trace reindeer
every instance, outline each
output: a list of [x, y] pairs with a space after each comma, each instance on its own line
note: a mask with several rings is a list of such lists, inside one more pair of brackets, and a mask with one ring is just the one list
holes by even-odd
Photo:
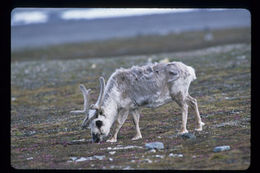
[[106, 142], [117, 142], [117, 137], [118, 133], [128, 116], [128, 114], [132, 114], [133, 120], [136, 130], [136, 134], [131, 140], [137, 140], [142, 138], [139, 126], [139, 122], [140, 116], [139, 111], [141, 107], [155, 108], [170, 102], [174, 101], [181, 107], [182, 115], [182, 124], [179, 134], [189, 133], [186, 127], [188, 111], [188, 105], [195, 111], [196, 128], [194, 130], [201, 131], [204, 124], [201, 120], [200, 114], [198, 109], [197, 100], [189, 95], [188, 90], [191, 82], [196, 79], [195, 70], [191, 67], [186, 65], [181, 62], [171, 62], [169, 63], [156, 63], [140, 67], [138, 66], [134, 66], [129, 69], [125, 69], [121, 68], [116, 70], [110, 77], [106, 85], [103, 77], [99, 77], [100, 85], [100, 91], [97, 102], [91, 105], [89, 103], [89, 97], [90, 89], [87, 90], [83, 84], [80, 84], [80, 90], [82, 91], [84, 99], [84, 109], [79, 111], [70, 111], [75, 114], [85, 113], [85, 118], [82, 124], [82, 128], [90, 127], [93, 142], [97, 143], [103, 140], [107, 137], [114, 122], [116, 123], [115, 134]]

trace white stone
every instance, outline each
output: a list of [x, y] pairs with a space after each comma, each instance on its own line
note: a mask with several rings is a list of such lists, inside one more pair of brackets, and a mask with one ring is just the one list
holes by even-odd
[[91, 67], [93, 69], [95, 69], [96, 68], [96, 64], [92, 64]]
[[[85, 142], [85, 139], [81, 139], [79, 140], [72, 140], [72, 142]], [[67, 132], [67, 128], [65, 128], [66, 130]]]
[[127, 170], [132, 169], [130, 166], [126, 166], [128, 167], [123, 168], [123, 170]]
[[145, 159], [143, 160], [149, 163], [152, 163], [152, 160], [148, 159]]
[[34, 158], [32, 157], [28, 157], [30, 158], [26, 158], [26, 160], [32, 160]]
[[150, 151], [149, 149], [149, 152], [154, 153], [157, 151], [155, 149], [151, 149]]
[[105, 155], [98, 156], [96, 155], [93, 157], [99, 160], [103, 160], [105, 157]]
[[116, 152], [117, 151], [110, 151], [109, 154], [114, 155]]
[[117, 146], [113, 148], [109, 147], [108, 146], [107, 150], [118, 150], [127, 149], [140, 148], [144, 148], [140, 146], [134, 146], [130, 145], [128, 146], [124, 146], [126, 147], [121, 146]]
[[179, 158], [183, 157], [183, 154], [175, 154], [171, 153], [170, 152], [169, 157], [179, 157]]
[[77, 158], [76, 162], [81, 162], [83, 161], [90, 160], [84, 157], [82, 157], [78, 159]]
[[164, 158], [164, 156], [162, 155], [155, 155], [156, 158]]
[[70, 157], [71, 160], [74, 161], [78, 158], [76, 157]]

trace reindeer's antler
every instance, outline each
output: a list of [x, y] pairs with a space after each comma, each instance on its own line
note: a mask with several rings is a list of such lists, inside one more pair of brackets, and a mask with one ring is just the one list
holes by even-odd
[[100, 84], [100, 91], [98, 99], [95, 105], [94, 104], [94, 108], [100, 110], [101, 106], [104, 96], [105, 81], [103, 77], [101, 77], [99, 78]]
[[80, 90], [82, 91], [84, 99], [84, 109], [82, 110], [71, 111], [71, 113], [76, 114], [86, 113], [87, 115], [89, 108], [89, 92], [92, 90], [88, 89], [88, 91], [83, 84], [80, 84]]
[[87, 90], [83, 84], [80, 84], [80, 90], [82, 91], [84, 99], [84, 109], [82, 110], [71, 111], [71, 113], [75, 114], [79, 114], [84, 113], [86, 114], [85, 120], [84, 118], [82, 125], [82, 128], [84, 128], [88, 125], [91, 120], [95, 118], [94, 114], [95, 115], [96, 113], [92, 111], [96, 111], [91, 109], [89, 113], [89, 108], [93, 109], [97, 109], [95, 110], [98, 111], [101, 109], [101, 105], [103, 100], [104, 95], [105, 81], [103, 77], [101, 77], [99, 78], [100, 82], [100, 91], [98, 99], [95, 105], [89, 105], [89, 95], [90, 89]]

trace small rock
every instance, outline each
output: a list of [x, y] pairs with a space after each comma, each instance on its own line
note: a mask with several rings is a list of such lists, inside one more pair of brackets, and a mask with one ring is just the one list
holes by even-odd
[[169, 157], [176, 157], [180, 158], [183, 157], [183, 154], [175, 154], [171, 153], [170, 152]]
[[148, 159], [144, 159], [145, 162], [152, 163], [152, 160]]
[[93, 69], [95, 69], [96, 68], [96, 64], [92, 64], [91, 67]]
[[237, 59], [242, 60], [246, 59], [246, 56], [244, 55], [240, 56], [237, 56]]
[[32, 157], [28, 157], [30, 158], [26, 158], [26, 160], [32, 160], [34, 158]]
[[12, 96], [11, 101], [16, 101], [16, 99], [17, 98], [13, 97]]
[[181, 134], [180, 136], [185, 139], [192, 139], [192, 140], [196, 139], [196, 136], [194, 134], [190, 133], [183, 133], [185, 134]]
[[230, 150], [230, 146], [226, 145], [228, 146], [218, 146], [213, 149], [214, 152], [219, 152], [223, 151]]
[[238, 122], [236, 121], [231, 121], [229, 122], [225, 122], [220, 124], [214, 125], [218, 128], [220, 127], [231, 126], [238, 126]]
[[151, 149], [150, 151], [149, 149], [149, 152], [154, 153], [157, 151], [155, 149]]
[[117, 152], [116, 151], [113, 151], [109, 152], [109, 154], [113, 155]]
[[109, 158], [109, 161], [113, 161], [113, 158]]
[[30, 131], [26, 134], [30, 136], [36, 134], [36, 131]]
[[94, 157], [99, 160], [103, 160], [105, 157], [105, 155], [97, 156], [96, 154]]
[[171, 153], [170, 152], [169, 157], [174, 157], [174, 155], [175, 154]]
[[118, 150], [127, 149], [140, 148], [144, 148], [140, 146], [133, 146], [131, 145], [123, 147], [124, 146], [119, 145], [113, 148], [109, 147], [108, 146], [107, 150]]
[[161, 142], [152, 142], [150, 143], [146, 143], [145, 146], [147, 149], [164, 149], [164, 144]]
[[164, 156], [162, 155], [155, 155], [156, 158], [164, 158]]
[[[76, 143], [85, 142], [87, 140], [83, 139], [79, 139], [81, 140], [72, 140], [72, 143]], [[65, 129], [67, 129], [66, 127]]]
[[87, 158], [83, 157], [80, 158], [74, 161], [79, 162], [80, 162], [88, 160]]
[[71, 160], [74, 161], [78, 158], [76, 157], [70, 157]]
[[99, 159], [97, 160], [102, 160], [106, 157], [104, 155], [100, 156], [94, 155], [96, 156], [89, 157], [85, 158], [87, 157], [80, 157], [78, 160], [77, 157], [70, 157], [71, 160], [67, 161], [70, 162], [74, 162], [72, 161], [79, 162], [85, 161]]
[[124, 168], [122, 169], [124, 170], [128, 170], [133, 169], [129, 166], [128, 166]]

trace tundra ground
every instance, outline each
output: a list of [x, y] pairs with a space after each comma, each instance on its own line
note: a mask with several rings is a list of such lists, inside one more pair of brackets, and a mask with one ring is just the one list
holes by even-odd
[[[183, 170], [196, 169], [217, 170], [221, 169], [228, 170], [246, 169], [250, 166], [251, 146], [250, 140], [251, 136], [251, 43], [242, 42], [233, 44], [225, 44], [183, 52], [167, 53], [156, 53], [148, 55], [135, 55], [101, 58], [69, 59], [12, 61], [11, 68], [11, 166], [18, 169], [132, 169], [179, 169]], [[190, 87], [190, 95], [198, 100], [198, 104], [202, 119], [205, 124], [203, 131], [195, 132], [195, 117], [193, 112], [189, 111], [187, 129], [196, 136], [196, 139], [187, 139], [177, 136], [181, 123], [181, 111], [177, 104], [173, 102], [155, 109], [141, 109], [140, 127], [143, 139], [135, 141], [130, 141], [136, 132], [130, 115], [118, 134], [118, 143], [109, 143], [103, 142], [99, 144], [92, 143], [89, 129], [83, 130], [79, 127], [85, 115], [71, 115], [69, 111], [83, 108], [83, 98], [79, 89], [79, 84], [82, 83], [91, 90], [91, 104], [96, 101], [99, 91], [99, 76], [103, 76], [107, 80], [116, 68], [122, 67], [127, 68], [133, 65], [145, 65], [150, 57], [151, 62], [157, 62], [168, 57], [169, 61], [180, 61], [195, 68], [197, 77]], [[150, 152], [144, 148], [146, 142], [163, 142], [165, 149], [154, 152]], [[230, 145], [230, 150], [217, 153], [213, 152], [215, 146]], [[182, 157], [169, 157], [170, 153], [177, 154], [182, 154]], [[90, 158], [77, 162], [71, 158]]]

